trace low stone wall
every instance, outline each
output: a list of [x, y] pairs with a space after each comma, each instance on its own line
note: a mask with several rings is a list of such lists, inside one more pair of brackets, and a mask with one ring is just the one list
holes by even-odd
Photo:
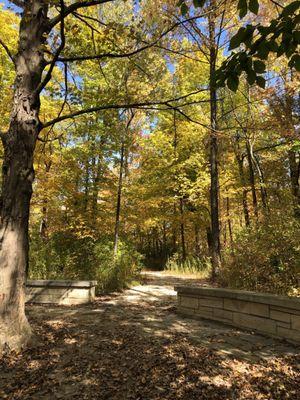
[[96, 281], [86, 281], [44, 280], [31, 280], [26, 282], [26, 302], [31, 303], [56, 304], [63, 305], [72, 305], [83, 304], [91, 302], [95, 299], [95, 287], [97, 283]]
[[276, 337], [283, 338], [290, 341], [300, 343], [300, 299], [274, 295], [235, 290], [211, 288], [197, 287], [178, 286], [174, 288], [177, 292], [178, 302], [178, 312], [195, 318], [199, 317], [223, 322], [238, 327], [254, 330], [258, 332]]

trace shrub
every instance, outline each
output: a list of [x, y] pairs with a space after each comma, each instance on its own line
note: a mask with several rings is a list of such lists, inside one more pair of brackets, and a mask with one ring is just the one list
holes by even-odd
[[300, 268], [300, 222], [285, 220], [282, 217], [275, 220], [270, 220], [258, 228], [254, 227], [244, 230], [237, 238], [230, 253], [225, 254], [223, 267], [220, 273], [220, 278], [221, 284], [234, 288], [282, 294], [299, 295], [299, 287], [298, 283]]
[[69, 232], [57, 232], [46, 240], [43, 240], [38, 233], [32, 233], [30, 251], [29, 274], [29, 279], [63, 279], [86, 280], [98, 280], [98, 292], [104, 292], [123, 289], [134, 279], [137, 277], [142, 267], [142, 256], [127, 243], [120, 242], [117, 256], [113, 258], [113, 242], [109, 240], [96, 240], [91, 237], [85, 237], [81, 238]]
[[94, 252], [96, 259], [97, 268], [95, 272], [98, 283], [98, 290], [103, 292], [115, 290], [120, 290], [126, 287], [132, 281], [137, 278], [143, 266], [141, 254], [136, 251], [131, 245], [124, 242], [119, 242], [118, 252], [115, 258], [113, 256], [113, 242], [108, 241], [106, 242], [98, 242], [94, 248]]

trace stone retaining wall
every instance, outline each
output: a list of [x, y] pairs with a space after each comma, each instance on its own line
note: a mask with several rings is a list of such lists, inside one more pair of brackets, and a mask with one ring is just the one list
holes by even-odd
[[83, 304], [91, 302], [95, 299], [95, 287], [97, 283], [96, 281], [84, 281], [42, 280], [29, 280], [26, 285], [26, 302], [31, 303], [56, 304], [63, 305], [70, 305]]
[[182, 314], [197, 318], [197, 317], [220, 321], [234, 326], [253, 330], [276, 337], [283, 338], [293, 342], [300, 343], [300, 299], [296, 298], [236, 290], [198, 287], [178, 286], [174, 288], [177, 292], [178, 302], [178, 311]]

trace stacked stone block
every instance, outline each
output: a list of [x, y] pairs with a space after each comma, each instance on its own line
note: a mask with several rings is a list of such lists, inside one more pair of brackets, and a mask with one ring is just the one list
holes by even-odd
[[196, 318], [204, 318], [218, 321], [238, 327], [249, 329], [262, 333], [300, 343], [300, 299], [260, 293], [216, 288], [179, 286], [175, 287], [178, 297], [178, 312]]
[[69, 305], [75, 305], [89, 303], [95, 299], [95, 288], [98, 282], [94, 281], [75, 281], [53, 280], [32, 280], [26, 282], [26, 301], [29, 303], [50, 304]]

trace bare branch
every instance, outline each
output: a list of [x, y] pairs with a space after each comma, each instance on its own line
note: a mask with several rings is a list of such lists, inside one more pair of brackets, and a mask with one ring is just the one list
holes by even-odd
[[6, 44], [4, 42], [0, 37], [0, 43], [6, 52], [11, 61], [15, 64], [15, 60], [13, 55]]
[[84, 15], [77, 12], [76, 12], [71, 13], [75, 16], [78, 16], [82, 18], [90, 20], [99, 24], [100, 25], [107, 27], [109, 25], [105, 23], [99, 19], [96, 18], [88, 15]]
[[274, 0], [270, 0], [273, 4], [282, 9], [283, 8], [285, 7], [279, 3], [278, 2]]
[[[65, 88], [64, 89], [65, 93], [64, 96], [64, 100], [61, 107], [57, 117], [60, 117], [67, 103], [68, 93], [68, 69], [67, 64], [64, 64], [64, 84]], [[44, 138], [44, 143], [46, 143], [53, 140], [52, 139], [48, 139], [52, 131], [53, 131], [54, 125], [52, 125], [48, 131], [46, 135], [46, 139], [45, 140]], [[61, 138], [61, 134], [60, 136], [57, 138]], [[43, 141], [43, 140], [39, 140], [42, 141]]]
[[170, 108], [172, 108], [187, 119], [188, 121], [196, 124], [206, 128], [207, 129], [211, 131], [212, 129], [211, 127], [196, 120], [195, 120], [188, 115], [179, 108], [178, 107], [174, 107], [170, 106]]
[[[78, 110], [66, 115], [59, 116], [56, 118], [41, 125], [42, 128], [46, 128], [62, 121], [79, 116], [95, 112], [112, 109], [128, 109], [141, 108], [145, 107], [150, 106], [164, 105], [169, 108], [174, 108], [174, 106], [170, 103], [178, 101], [207, 90], [208, 89], [202, 89], [195, 92], [175, 98], [164, 101], [150, 102], [134, 103], [116, 104], [96, 106], [91, 108]], [[205, 103], [210, 100], [200, 100], [193, 103]], [[181, 108], [185, 104], [176, 106]]]
[[267, 146], [261, 147], [253, 150], [253, 153], [258, 153], [258, 152], [270, 150], [274, 148], [287, 145], [293, 143], [294, 140], [297, 140], [295, 139], [291, 139], [289, 140], [288, 140], [272, 144], [271, 144]]
[[38, 139], [37, 140], [43, 143], [49, 143], [59, 140], [63, 137], [63, 134], [60, 135], [54, 138], [48, 139], [49, 138], [45, 139], [38, 137]]
[[[65, 34], [64, 29], [65, 25], [64, 22], [64, 18], [61, 19], [60, 28], [61, 42], [57, 50], [56, 51], [49, 68], [44, 79], [39, 85], [36, 92], [40, 93], [45, 87], [50, 80], [51, 79], [53, 70], [61, 52], [64, 49], [65, 45]], [[65, 9], [64, 0], [60, 0], [61, 8], [61, 12], [63, 15]]]
[[[195, 58], [191, 56], [187, 55], [187, 53], [183, 53], [179, 51], [166, 47], [165, 47], [161, 45], [155, 45], [155, 47], [166, 51], [167, 52], [189, 59], [193, 61], [198, 62], [200, 63], [209, 65], [208, 61], [205, 61], [198, 58]], [[196, 51], [192, 52], [195, 53], [196, 53]]]
[[67, 7], [65, 7], [64, 12], [53, 18], [49, 21], [49, 28], [51, 29], [63, 19], [75, 11], [81, 8], [86, 8], [88, 7], [106, 3], [110, 2], [115, 0], [92, 0], [90, 1], [82, 1], [74, 3]]
[[20, 0], [9, 0], [10, 2], [14, 4], [18, 7], [23, 8], [25, 7], [25, 5], [24, 1]]

